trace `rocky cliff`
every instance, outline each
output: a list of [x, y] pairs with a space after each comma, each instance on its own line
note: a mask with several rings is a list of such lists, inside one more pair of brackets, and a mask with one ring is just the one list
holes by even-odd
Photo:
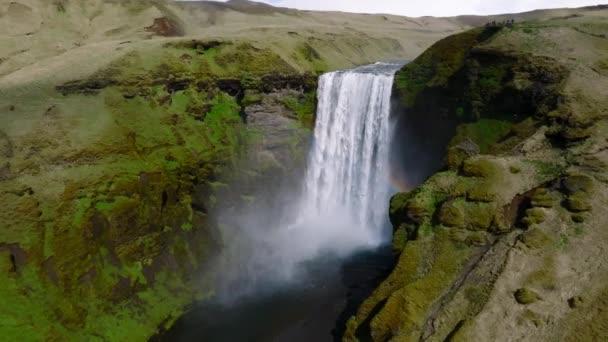
[[423, 170], [411, 176], [413, 184], [440, 169], [409, 192], [395, 195], [391, 201], [390, 216], [395, 232], [393, 249], [400, 259], [393, 272], [361, 307], [348, 324], [344, 341], [513, 341], [598, 340], [606, 336], [606, 313], [599, 308], [606, 302], [608, 268], [602, 254], [608, 237], [605, 223], [607, 198], [608, 96], [608, 41], [605, 37], [607, 10], [600, 7], [591, 12], [517, 24], [513, 27], [492, 27], [476, 29], [441, 40], [397, 73], [394, 92], [398, 103], [399, 134], [395, 139], [400, 164], [409, 160], [410, 168]]
[[24, 340], [55, 340], [100, 338], [114, 340], [146, 340], [162, 322], [169, 324], [187, 304], [210, 294], [213, 288], [199, 276], [210, 256], [222, 246], [222, 233], [212, 215], [220, 200], [224, 208], [256, 201], [250, 194], [269, 177], [280, 177], [302, 167], [315, 106], [316, 75], [299, 72], [272, 51], [243, 42], [188, 40], [164, 43], [145, 50], [131, 52], [86, 77], [58, 84], [5, 88], [2, 94], [2, 107], [0, 200], [4, 207], [1, 213], [0, 258], [3, 272], [0, 295], [6, 303], [0, 313], [0, 329], [4, 338]]

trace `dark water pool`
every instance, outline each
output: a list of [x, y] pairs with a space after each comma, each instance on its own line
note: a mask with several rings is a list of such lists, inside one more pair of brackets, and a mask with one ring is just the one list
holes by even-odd
[[231, 305], [209, 302], [199, 303], [187, 314], [177, 321], [170, 330], [152, 339], [152, 341], [182, 342], [197, 341], [213, 342], [264, 341], [287, 341], [291, 342], [304, 341], [338, 341], [342, 335], [346, 320], [353, 315], [360, 304], [389, 273], [394, 265], [394, 258], [389, 247], [383, 247], [376, 250], [359, 253], [345, 261], [331, 260], [318, 260], [311, 263], [309, 275], [304, 282], [266, 294], [259, 294], [254, 297], [242, 299]]

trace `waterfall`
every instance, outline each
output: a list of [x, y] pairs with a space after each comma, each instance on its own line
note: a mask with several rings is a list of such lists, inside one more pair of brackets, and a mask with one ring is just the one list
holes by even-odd
[[401, 64], [379, 63], [373, 65], [342, 71], [327, 73], [320, 78], [317, 115], [314, 137], [300, 191], [293, 189], [273, 199], [279, 206], [266, 209], [263, 201], [248, 211], [240, 212], [228, 211], [222, 218], [227, 244], [218, 268], [239, 271], [221, 272], [223, 287], [229, 289], [225, 295], [227, 301], [235, 300], [239, 295], [274, 288], [270, 285], [300, 284], [301, 280], [311, 278], [305, 275], [310, 262], [338, 260], [357, 252], [377, 247], [390, 241], [391, 229], [388, 223], [388, 207], [390, 198], [389, 165], [389, 146], [391, 135], [390, 110], [391, 93], [394, 74]]
[[318, 105], [313, 147], [310, 153], [302, 197], [298, 210], [298, 226], [312, 231], [315, 235], [329, 237], [346, 240], [347, 244], [354, 248], [376, 245], [386, 241], [388, 237], [384, 229], [390, 195], [388, 150], [391, 133], [390, 116], [390, 102], [394, 73], [402, 64], [388, 63], [377, 63], [373, 65], [349, 70], [328, 73], [321, 76], [318, 92]]

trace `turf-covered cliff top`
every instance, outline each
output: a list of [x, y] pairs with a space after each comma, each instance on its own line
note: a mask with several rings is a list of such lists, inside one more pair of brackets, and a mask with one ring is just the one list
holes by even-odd
[[[317, 51], [330, 70], [383, 60], [411, 60], [436, 41], [446, 36], [492, 20], [505, 20], [506, 16], [483, 17], [467, 16], [448, 18], [412, 18], [389, 15], [374, 15], [287, 10], [245, 1], [224, 3], [210, 2], [175, 2], [167, 0], [149, 0], [145, 1], [119, 0], [108, 1], [96, 0], [84, 2], [72, 0], [20, 0], [0, 3], [0, 77], [19, 70], [13, 81], [28, 81], [35, 74], [59, 74], [64, 77], [98, 68], [105, 63], [143, 45], [155, 44], [156, 40], [181, 38], [245, 40], [274, 50], [291, 64], [303, 70], [308, 69], [308, 65], [291, 54], [296, 49], [311, 49]], [[569, 10], [565, 9], [533, 12], [509, 15], [508, 18], [519, 20], [558, 17], [592, 9]]]

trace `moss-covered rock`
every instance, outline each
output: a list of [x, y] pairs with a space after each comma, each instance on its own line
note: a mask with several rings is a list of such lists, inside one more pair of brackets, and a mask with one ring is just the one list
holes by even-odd
[[544, 188], [536, 188], [532, 193], [530, 197], [532, 207], [551, 208], [559, 203], [559, 197], [557, 193], [548, 189]]
[[465, 212], [466, 228], [473, 230], [487, 230], [491, 228], [494, 222], [495, 217], [496, 213], [496, 205], [489, 203], [473, 203], [467, 202], [465, 205]]
[[515, 300], [520, 304], [525, 305], [531, 304], [540, 300], [541, 300], [541, 297], [535, 292], [527, 288], [522, 288], [515, 291], [514, 296]]
[[398, 227], [403, 223], [408, 221], [407, 210], [407, 206], [409, 201], [413, 196], [415, 194], [411, 193], [399, 193], [393, 196], [390, 201], [389, 217], [393, 226]]
[[572, 195], [580, 191], [587, 193], [591, 193], [593, 189], [594, 185], [593, 183], [593, 179], [587, 175], [583, 174], [572, 174], [562, 180], [562, 185], [564, 190], [567, 194]]
[[453, 201], [448, 201], [443, 205], [439, 211], [438, 218], [440, 223], [448, 227], [460, 227], [464, 226], [465, 222], [465, 213], [462, 207], [458, 205]]
[[525, 216], [522, 220], [523, 225], [528, 228], [533, 226], [537, 224], [543, 223], [546, 219], [546, 217], [544, 209], [538, 208], [534, 208], [526, 210]]
[[566, 204], [567, 209], [573, 212], [577, 213], [591, 211], [593, 207], [592, 206], [589, 196], [586, 192], [579, 191], [567, 197]]
[[464, 176], [475, 177], [490, 178], [498, 175], [500, 171], [501, 167], [494, 161], [490, 159], [481, 157], [479, 158], [475, 158], [469, 159], [464, 162], [463, 169]]
[[520, 240], [529, 248], [536, 249], [541, 249], [551, 245], [553, 243], [553, 239], [546, 233], [542, 230], [538, 228], [532, 228], [525, 233], [520, 236]]
[[480, 152], [479, 148], [470, 138], [466, 138], [457, 144], [450, 147], [447, 154], [445, 162], [449, 169], [455, 171], [459, 171], [465, 161], [469, 158], [478, 155]]
[[581, 223], [585, 222], [586, 218], [584, 214], [580, 213], [578, 214], [573, 214], [571, 217], [572, 221], [576, 223]]
[[495, 189], [495, 185], [493, 181], [481, 180], [483, 181], [479, 181], [468, 183], [466, 190], [466, 195], [468, 200], [478, 202], [485, 202], [489, 203], [495, 201], [497, 197], [497, 190]]

